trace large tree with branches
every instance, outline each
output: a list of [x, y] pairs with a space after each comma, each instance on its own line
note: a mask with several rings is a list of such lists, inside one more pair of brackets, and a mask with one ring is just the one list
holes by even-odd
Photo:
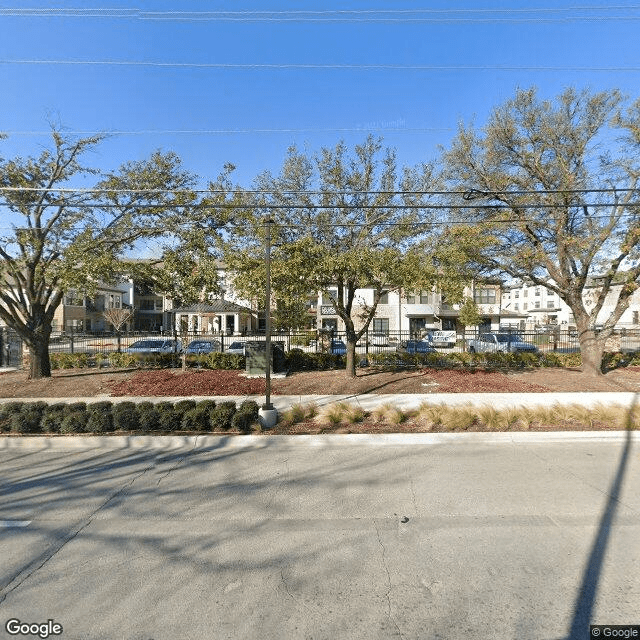
[[[273, 298], [283, 308], [295, 311], [312, 293], [325, 292], [344, 326], [346, 338], [346, 371], [355, 377], [355, 345], [368, 329], [384, 292], [395, 289], [430, 288], [436, 281], [438, 272], [424, 246], [432, 227], [424, 224], [426, 193], [434, 190], [437, 181], [432, 167], [427, 165], [398, 169], [394, 150], [383, 147], [380, 140], [369, 137], [350, 152], [342, 142], [311, 157], [295, 148], [290, 149], [279, 175], [263, 174], [256, 179], [252, 194], [246, 194], [246, 210], [237, 214], [237, 224], [226, 247], [225, 261], [235, 277], [235, 288], [246, 297], [264, 303], [264, 249], [267, 218], [273, 241], [271, 269]], [[363, 289], [372, 290], [372, 299], [366, 300], [362, 294]]]
[[[494, 110], [483, 130], [463, 126], [444, 157], [450, 186], [465, 197], [454, 201], [456, 207], [467, 206], [467, 221], [478, 223], [473, 227], [458, 226], [449, 233], [453, 242], [466, 248], [468, 257], [479, 267], [543, 285], [556, 292], [573, 312], [580, 342], [584, 372], [600, 374], [605, 345], [640, 284], [640, 210], [638, 206], [640, 102], [626, 109], [623, 97], [615, 90], [595, 93], [568, 89], [554, 101], [540, 99], [535, 89], [517, 91], [515, 97]], [[604, 302], [616, 298], [609, 313]], [[596, 294], [590, 304], [588, 292]]]
[[[53, 129], [51, 148], [34, 157], [18, 158], [0, 161], [0, 195], [4, 226], [11, 230], [0, 237], [0, 318], [20, 335], [30, 352], [30, 378], [49, 377], [51, 373], [48, 349], [54, 315], [68, 289], [92, 295], [99, 281], [108, 282], [116, 278], [123, 267], [120, 256], [142, 239], [159, 236], [177, 227], [170, 222], [171, 215], [181, 220], [181, 213], [194, 202], [194, 176], [182, 169], [179, 158], [171, 153], [154, 152], [147, 160], [128, 163], [112, 174], [104, 175], [82, 163], [83, 156], [101, 142], [101, 136], [73, 139]], [[77, 186], [93, 176], [98, 183], [88, 189]]]

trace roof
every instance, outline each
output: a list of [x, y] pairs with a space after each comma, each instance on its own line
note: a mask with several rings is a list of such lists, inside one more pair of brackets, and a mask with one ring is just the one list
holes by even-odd
[[251, 313], [250, 309], [229, 301], [215, 299], [205, 303], [199, 303], [171, 310], [174, 313], [212, 314], [227, 313]]

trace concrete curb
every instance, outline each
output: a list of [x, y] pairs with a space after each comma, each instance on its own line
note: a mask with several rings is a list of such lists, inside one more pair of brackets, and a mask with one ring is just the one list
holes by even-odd
[[184, 448], [196, 451], [212, 450], [221, 451], [229, 449], [260, 449], [278, 446], [328, 447], [341, 446], [401, 446], [459, 444], [509, 444], [520, 445], [579, 442], [584, 443], [607, 443], [616, 444], [626, 442], [640, 443], [640, 431], [590, 431], [568, 432], [556, 431], [552, 432], [498, 432], [492, 433], [478, 432], [456, 433], [362, 434], [282, 435], [238, 435], [150, 436], [137, 435], [125, 436], [10, 436], [0, 437], [0, 450], [15, 450], [22, 449], [59, 451], [64, 450], [78, 451], [87, 450], [170, 450]]

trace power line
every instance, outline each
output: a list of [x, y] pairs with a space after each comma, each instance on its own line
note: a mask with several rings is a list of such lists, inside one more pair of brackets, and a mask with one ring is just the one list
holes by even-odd
[[[250, 128], [228, 129], [154, 129], [132, 130], [107, 130], [97, 131], [75, 130], [64, 130], [65, 135], [89, 136], [100, 135], [112, 136], [129, 135], [226, 135], [245, 134], [278, 133], [294, 134], [305, 133], [344, 133], [378, 131], [389, 132], [416, 133], [456, 130], [451, 127], [416, 127], [412, 128], [402, 127], [374, 127], [358, 126], [360, 127], [306, 128]], [[1, 133], [18, 136], [33, 136], [50, 135], [52, 130], [9, 130], [3, 129]]]
[[[147, 11], [135, 8], [28, 8], [24, 9], [8, 8], [0, 9], [0, 16], [21, 17], [56, 17], [128, 19], [151, 21], [212, 22], [386, 22], [391, 23], [417, 22], [560, 22], [620, 20], [639, 19], [629, 13], [639, 9], [638, 5], [621, 5], [617, 6], [581, 6], [561, 8], [495, 9], [488, 8], [470, 9], [375, 9], [325, 10], [247, 11]], [[611, 11], [624, 11], [624, 15], [611, 15]]]
[[260, 70], [363, 70], [382, 71], [386, 70], [399, 71], [493, 71], [516, 72], [526, 71], [543, 72], [635, 72], [640, 71], [640, 66], [609, 66], [605, 67], [569, 66], [522, 66], [500, 65], [431, 65], [391, 64], [309, 63], [224, 63], [172, 62], [133, 60], [73, 60], [1, 59], [0, 65], [32, 65], [53, 66], [57, 65], [76, 66], [97, 66], [171, 68], [229, 69]]
[[68, 193], [112, 193], [156, 195], [169, 193], [176, 194], [192, 194], [266, 195], [288, 194], [297, 195], [407, 195], [438, 196], [450, 195], [463, 196], [468, 200], [483, 197], [559, 194], [612, 193], [625, 193], [638, 191], [634, 188], [618, 188], [546, 189], [540, 189], [505, 191], [484, 191], [476, 189], [456, 190], [419, 190], [414, 191], [402, 190], [337, 190], [333, 191], [284, 189], [231, 189], [227, 190], [205, 189], [138, 189], [92, 188], [87, 187], [79, 188], [22, 187], [0, 186], [0, 192], [45, 192]]

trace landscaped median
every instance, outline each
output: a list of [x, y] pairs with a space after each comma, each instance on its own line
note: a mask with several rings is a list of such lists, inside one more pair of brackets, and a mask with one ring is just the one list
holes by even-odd
[[[640, 408], [633, 403], [628, 406], [601, 403], [579, 404], [514, 405], [500, 409], [490, 404], [449, 404], [441, 402], [423, 402], [415, 408], [403, 408], [389, 401], [367, 410], [358, 399], [332, 401], [324, 396], [322, 405], [315, 402], [294, 403], [280, 412], [278, 424], [266, 433], [276, 435], [282, 434], [413, 433], [540, 431], [602, 431], [635, 430], [640, 426]], [[0, 404], [0, 433], [10, 436], [23, 436], [47, 434], [53, 437], [80, 434], [103, 435], [145, 434], [149, 435], [238, 434], [263, 433], [259, 418], [259, 406], [255, 400], [236, 400], [185, 399], [176, 401], [163, 400], [78, 402], [12, 401]]]

